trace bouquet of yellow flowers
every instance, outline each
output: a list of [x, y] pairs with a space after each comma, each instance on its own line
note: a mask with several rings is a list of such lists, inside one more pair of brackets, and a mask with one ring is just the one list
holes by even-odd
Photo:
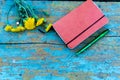
[[[8, 24], [5, 26], [4, 30], [10, 32], [21, 32], [27, 30], [32, 30], [39, 26], [41, 26], [39, 27], [44, 29], [39, 29], [43, 32], [48, 32], [52, 26], [52, 24], [45, 21], [47, 20], [44, 18], [38, 18], [38, 17], [34, 12], [29, 5], [23, 3], [23, 1], [19, 0], [14, 0], [14, 1], [17, 6], [19, 12], [17, 13], [19, 13], [19, 17], [21, 18], [19, 22], [17, 22], [17, 25], [19, 26], [15, 27], [14, 27]], [[24, 6], [25, 5], [27, 6]]]

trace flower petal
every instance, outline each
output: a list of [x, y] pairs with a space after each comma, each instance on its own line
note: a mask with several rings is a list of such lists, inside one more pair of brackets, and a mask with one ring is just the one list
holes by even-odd
[[12, 27], [13, 26], [7, 25], [4, 30], [7, 31], [11, 31]]
[[40, 26], [44, 21], [44, 18], [41, 18], [37, 20], [36, 26]]
[[35, 27], [35, 19], [30, 17], [28, 19], [24, 21], [24, 25], [27, 30], [33, 30]]
[[51, 29], [52, 25], [51, 23], [50, 23], [45, 30], [47, 32]]

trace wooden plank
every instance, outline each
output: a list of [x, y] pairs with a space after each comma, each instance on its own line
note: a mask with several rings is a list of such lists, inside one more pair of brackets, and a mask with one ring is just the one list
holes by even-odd
[[[120, 38], [112, 38], [106, 37], [101, 40], [89, 49], [83, 54], [82, 54], [78, 57], [74, 56], [75, 50], [70, 50], [66, 47], [64, 45], [60, 45], [42, 44], [30, 44], [22, 45], [18, 44], [14, 45], [0, 45], [0, 80], [8, 80], [6, 79], [13, 80], [40, 80], [50, 80], [48, 79], [55, 80], [77, 80], [80, 78], [83, 80], [102, 80], [100, 79], [109, 80], [119, 80], [120, 78], [120, 66], [119, 60], [120, 56], [120, 43], [117, 42], [120, 40]], [[114, 77], [112, 76], [113, 74], [114, 76]]]
[[[94, 0], [92, 1], [104, 2], [120, 2], [119, 0]], [[56, 1], [87, 1], [85, 0], [53, 0]], [[46, 0], [49, 1], [54, 1], [52, 0]]]
[[[119, 14], [120, 2], [96, 2], [97, 4], [103, 11], [110, 20], [110, 23], [104, 27], [111, 29], [111, 32], [98, 42], [78, 57], [74, 56], [75, 52], [79, 50], [83, 45], [88, 44], [85, 42], [73, 50], [68, 49], [63, 43], [61, 39], [58, 36], [53, 30], [46, 34], [43, 34], [38, 31], [39, 30], [27, 31], [23, 33], [8, 33], [3, 30], [3, 26], [5, 25], [7, 12], [9, 9], [10, 5], [12, 5], [11, 1], [7, 1], [7, 2], [3, 0], [4, 1], [0, 1], [1, 6], [0, 7], [0, 60], [0, 80], [53, 80], [79, 80], [77, 79], [86, 80], [120, 80], [120, 65], [119, 61], [120, 55], [120, 45], [119, 40], [120, 42], [120, 37]], [[83, 2], [71, 2], [67, 1], [65, 2], [59, 1], [60, 2], [55, 1], [32, 1], [32, 3], [30, 2], [28, 3], [35, 5], [35, 7], [38, 14], [41, 8], [49, 13], [50, 13], [50, 17], [46, 18], [51, 22], [54, 22], [67, 13]], [[10, 17], [11, 22], [17, 18], [14, 16], [10, 16]], [[11, 43], [15, 43], [16, 44], [11, 44]], [[93, 37], [90, 38], [94, 38], [94, 35]], [[40, 13], [39, 16], [41, 15]]]
[[[64, 44], [62, 42], [53, 30], [46, 34], [44, 34], [40, 33], [37, 29], [32, 31], [26, 31], [22, 33], [11, 33], [5, 32], [3, 29], [4, 24], [5, 26], [6, 20], [6, 16], [9, 9], [13, 3], [10, 1], [0, 1], [1, 6], [0, 7], [0, 37], [1, 35], [0, 40], [0, 42], [3, 43], [23, 43], [32, 42], [49, 43], [51, 42], [60, 43]], [[34, 6], [36, 10], [36, 13], [40, 16], [41, 16], [40, 11], [42, 9], [50, 14], [50, 17], [47, 17], [47, 19], [48, 21], [53, 23], [54, 22], [69, 12], [82, 3], [82, 2], [78, 1], [80, 2], [74, 1], [75, 2], [64, 1], [66, 2], [60, 1], [29, 1], [28, 3]], [[106, 28], [111, 29], [111, 31], [108, 36], [114, 36], [112, 37], [118, 36], [116, 37], [120, 36], [120, 35], [119, 16], [120, 6], [120, 2], [96, 2], [96, 3], [103, 11], [109, 19], [110, 20], [109, 24], [105, 26]], [[13, 25], [16, 24], [12, 22], [15, 22], [16, 17], [17, 13], [16, 15], [14, 11], [16, 9], [12, 9], [14, 10], [10, 12], [9, 20]]]

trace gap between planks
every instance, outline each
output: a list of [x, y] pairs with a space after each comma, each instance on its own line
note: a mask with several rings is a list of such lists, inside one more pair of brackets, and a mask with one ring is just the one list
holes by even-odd
[[[66, 45], [63, 43], [51, 43], [47, 42], [49, 43], [45, 42], [22, 42], [24, 43], [20, 42], [4, 42], [0, 43], [0, 45], [12, 45], [25, 44], [44, 44], [57, 45]], [[119, 38], [120, 36], [104, 36], [107, 37], [111, 37], [116, 38], [114, 37]], [[97, 37], [95, 36], [91, 36], [91, 38], [93, 37]]]

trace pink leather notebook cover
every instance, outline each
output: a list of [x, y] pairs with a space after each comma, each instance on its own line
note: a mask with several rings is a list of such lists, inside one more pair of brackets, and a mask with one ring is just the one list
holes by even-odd
[[69, 13], [63, 17], [59, 20], [54, 23], [53, 26], [53, 27], [58, 34], [67, 46], [71, 49], [75, 48], [78, 45], [82, 42], [87, 38], [90, 36], [106, 24], [108, 23], [108, 19], [106, 18], [102, 12], [96, 5], [92, 0], [88, 0], [86, 1], [75, 9], [73, 10]]

